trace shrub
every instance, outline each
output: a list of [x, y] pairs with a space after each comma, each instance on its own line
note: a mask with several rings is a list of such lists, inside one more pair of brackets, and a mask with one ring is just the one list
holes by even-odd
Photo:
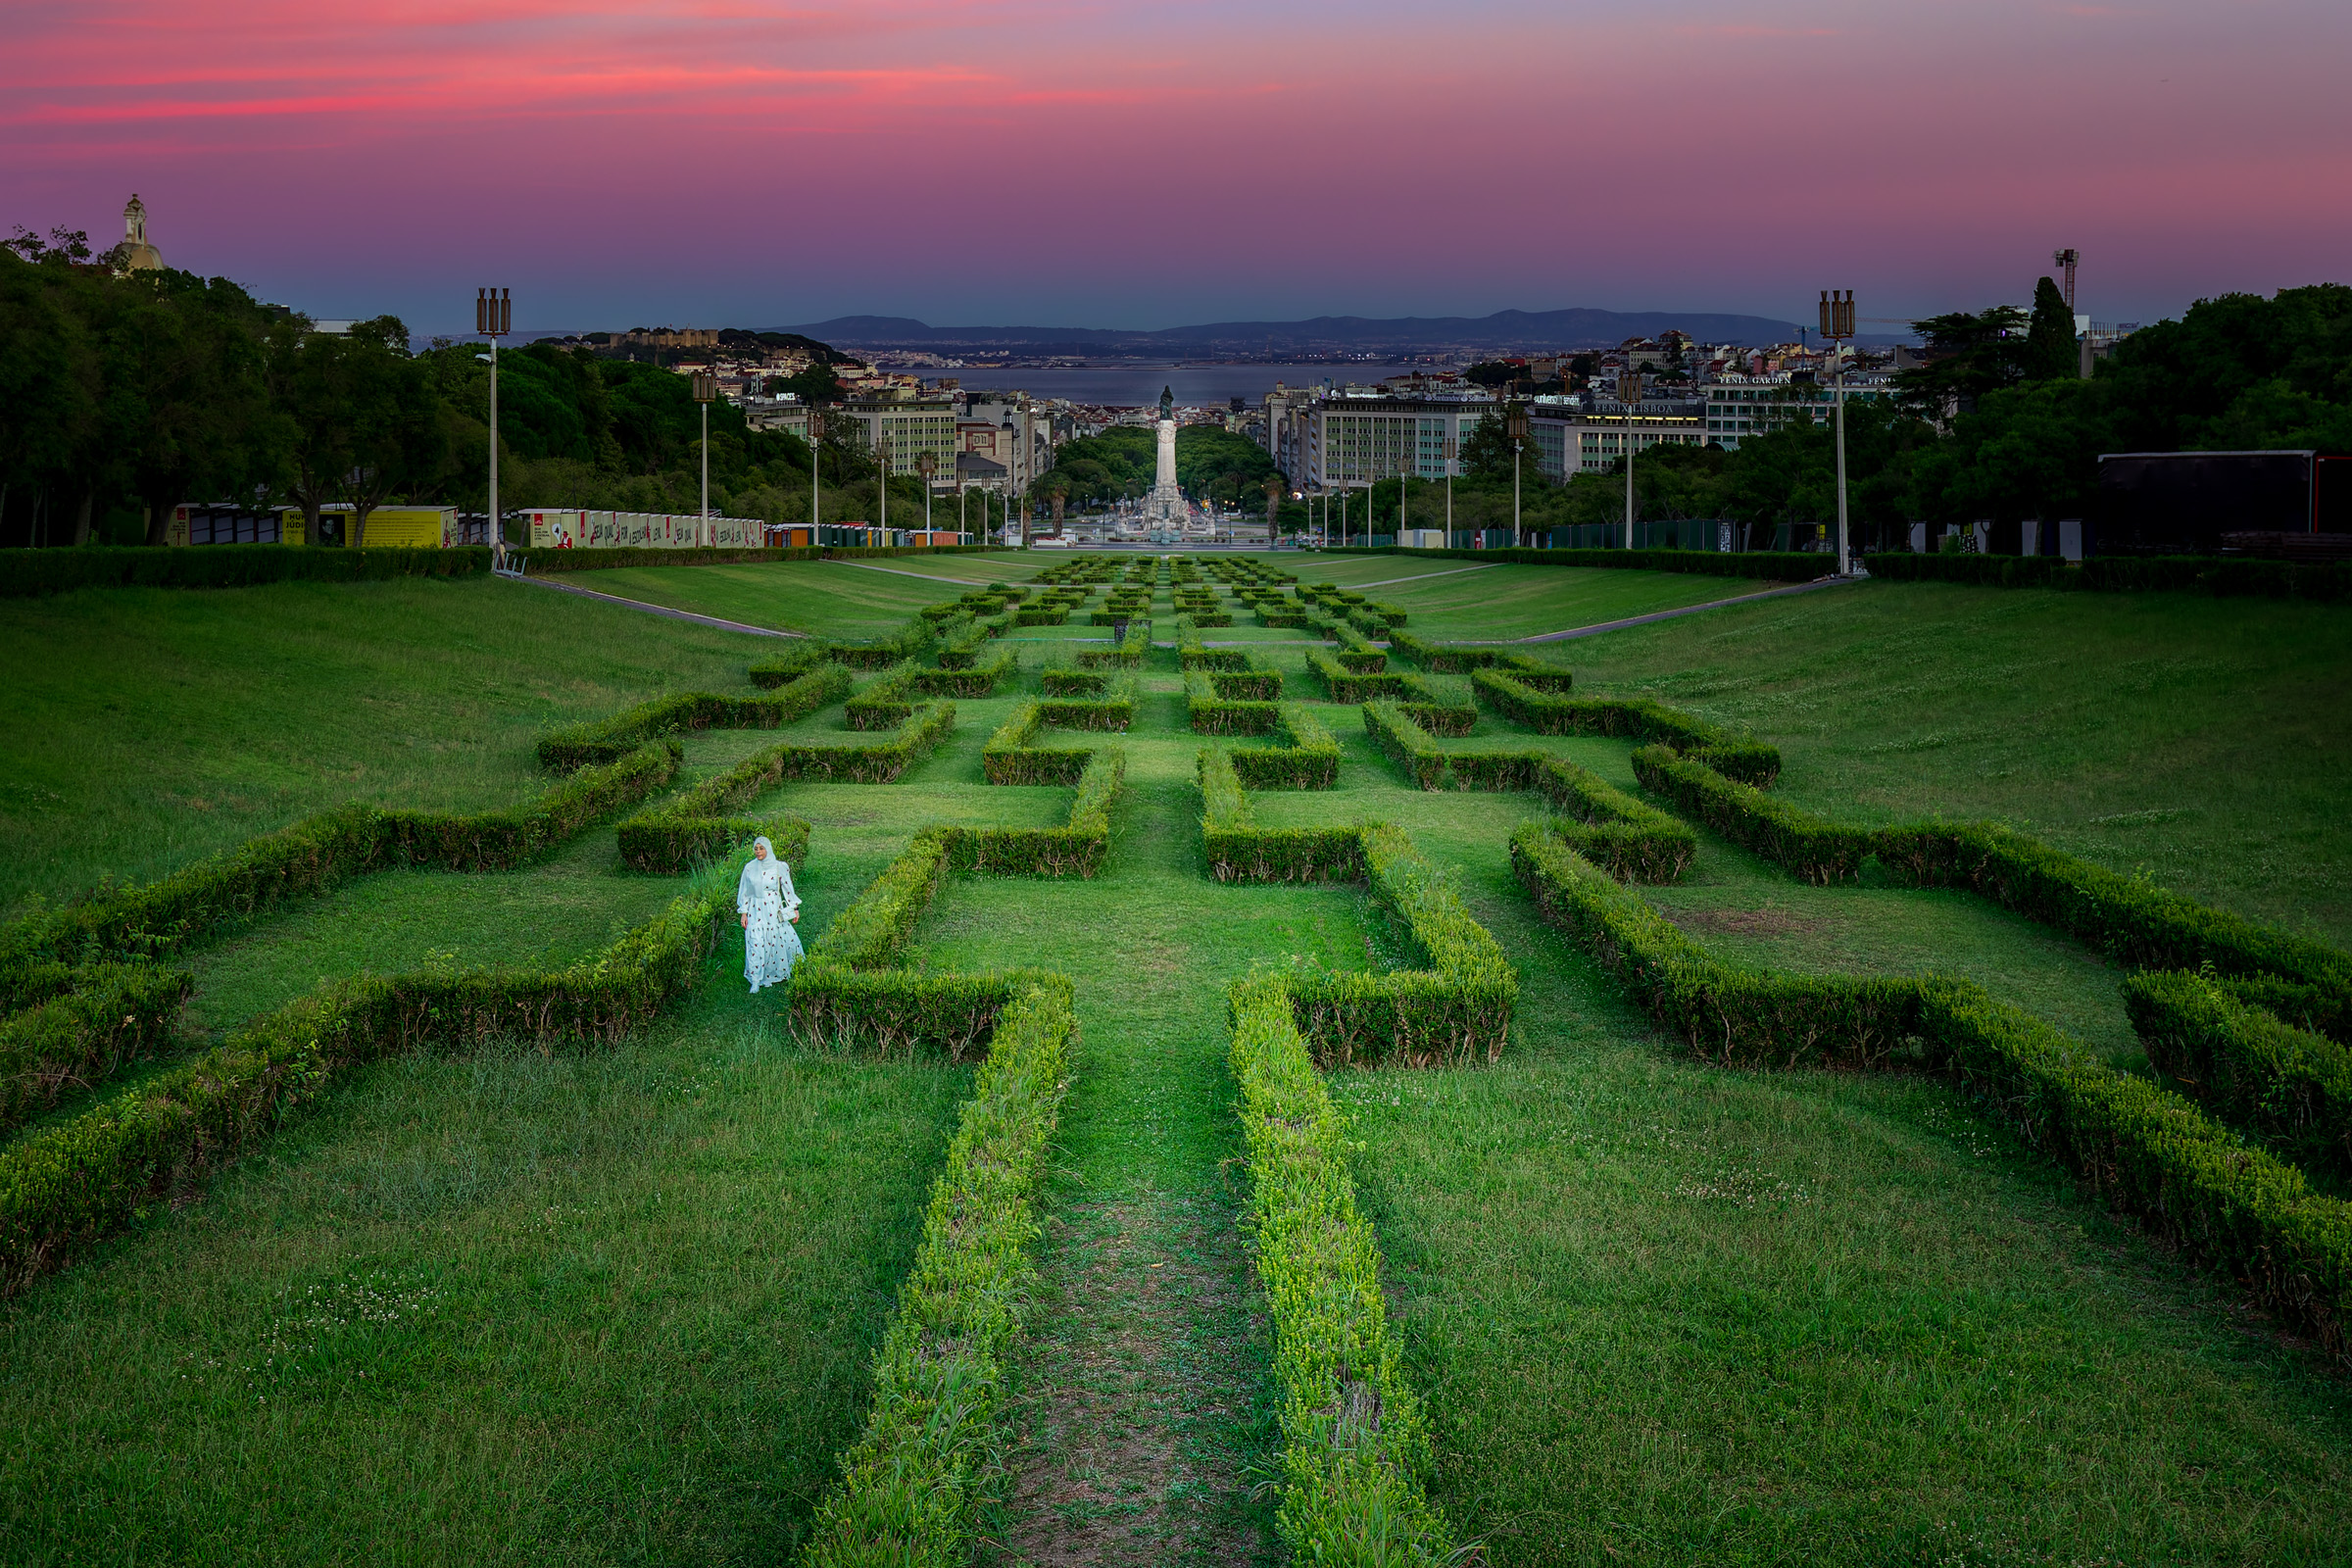
[[1362, 706], [1363, 724], [1375, 745], [1403, 770], [1418, 789], [1433, 790], [1440, 788], [1446, 771], [1446, 758], [1416, 718], [1396, 704], [1389, 702], [1368, 702]]
[[1312, 711], [1297, 704], [1279, 705], [1280, 727], [1292, 742], [1288, 747], [1247, 748], [1230, 754], [1231, 765], [1243, 784], [1257, 789], [1327, 789], [1334, 786], [1342, 751], [1335, 737]]
[[857, 1445], [845, 1456], [843, 1485], [819, 1505], [805, 1561], [816, 1568], [852, 1568], [866, 1564], [950, 1565], [968, 1562], [980, 1539], [977, 1516], [998, 1440], [998, 1414], [1006, 1395], [1007, 1367], [1035, 1283], [1027, 1249], [1037, 1234], [1036, 1200], [1067, 1077], [1076, 1025], [1067, 982], [1022, 984], [1003, 1008], [931, 1197], [918, 1249], [876, 1361], [873, 1411]]
[[990, 640], [1001, 635], [1012, 625], [1011, 614], [999, 614], [976, 620], [950, 636], [939, 650], [938, 666], [944, 670], [963, 670], [972, 668], [979, 661], [981, 651]]
[[1050, 697], [1100, 697], [1105, 694], [1114, 677], [1104, 670], [1047, 668], [1041, 672], [1042, 689]]
[[0, 549], [0, 597], [35, 597], [86, 588], [140, 587], [180, 588], [228, 588], [296, 580], [354, 581], [415, 576], [454, 577], [485, 575], [491, 568], [491, 551], [485, 547], [399, 549], [318, 549], [278, 546], [192, 548], [178, 547], [84, 547], [70, 549]]
[[769, 836], [777, 858], [794, 862], [805, 857], [810, 826], [805, 819], [784, 815], [754, 819], [723, 814], [775, 787], [785, 776], [787, 748], [775, 746], [743, 760], [727, 772], [691, 787], [659, 807], [620, 823], [616, 835], [620, 859], [638, 871], [666, 874], [686, 869], [699, 860], [727, 858], [758, 836]]
[[1696, 838], [1690, 827], [1619, 790], [1587, 769], [1562, 760], [1544, 758], [1537, 768], [1535, 784], [1554, 808], [1575, 820], [1551, 822], [1549, 829], [1585, 858], [1622, 881], [1657, 883], [1676, 881], [1695, 858]]
[[861, 783], [890, 783], [928, 754], [954, 729], [955, 710], [952, 704], [936, 703], [913, 709], [906, 720], [886, 739], [846, 746], [826, 746], [788, 742], [772, 750], [778, 780], [808, 779]]
[[2145, 971], [2127, 976], [2124, 987], [2127, 1008], [2154, 1066], [2223, 1120], [2253, 1133], [2286, 1158], [2339, 1179], [2352, 1176], [2352, 1051], [2323, 1036], [2292, 1027], [2262, 1008], [2246, 1004], [2201, 974], [2183, 971]]
[[753, 662], [748, 666], [747, 675], [751, 683], [763, 689], [772, 689], [786, 684], [827, 661], [827, 646], [822, 640], [805, 639], [783, 645], [774, 655]]
[[55, 1102], [66, 1089], [101, 1083], [125, 1062], [153, 1055], [172, 1039], [194, 982], [189, 973], [141, 964], [101, 964], [74, 973], [74, 988], [0, 1020], [0, 1132], [9, 1130]]
[[0, 932], [0, 973], [15, 974], [45, 964], [153, 956], [172, 951], [189, 938], [250, 917], [294, 897], [315, 896], [356, 875], [398, 864], [438, 864], [462, 871], [505, 869], [524, 863], [569, 841], [592, 822], [664, 785], [675, 774], [679, 755], [671, 746], [656, 744], [564, 781], [535, 802], [504, 811], [463, 815], [352, 807], [320, 813], [183, 869], [154, 884], [107, 892], [89, 902], [30, 916]]
[[1532, 825], [1513, 835], [1512, 862], [1544, 913], [1613, 972], [1646, 1008], [1710, 1059], [1762, 1066], [1824, 1064], [1867, 1067], [1913, 1063], [1956, 1077], [1986, 1108], [2192, 1253], [2247, 1283], [2258, 1299], [2310, 1327], [2331, 1354], [2345, 1356], [2345, 1309], [2352, 1304], [2352, 1205], [2311, 1195], [2300, 1172], [2242, 1143], [2178, 1094], [2092, 1061], [2059, 1031], [1963, 982], [1937, 976], [1913, 979], [1768, 975], [1717, 965], [1651, 907]]
[[1135, 692], [1133, 677], [1114, 682], [1102, 698], [1046, 698], [1038, 704], [1042, 723], [1062, 728], [1124, 733], [1133, 723]]
[[1284, 1391], [1277, 1530], [1297, 1563], [1447, 1564], [1457, 1557], [1445, 1520], [1421, 1488], [1431, 1454], [1425, 1415], [1404, 1376], [1400, 1348], [1388, 1334], [1376, 1241], [1356, 1202], [1347, 1164], [1348, 1132], [1307, 1054], [1280, 977], [1259, 973], [1231, 988], [1232, 1054], [1248, 1155], [1255, 1268], [1273, 1326], [1275, 1378]]
[[1895, 552], [1867, 556], [1866, 567], [1875, 579], [1957, 581], [1986, 586], [2141, 592], [2182, 591], [2224, 596], [2251, 596], [2334, 601], [2352, 597], [2352, 573], [2341, 564], [2307, 564], [2241, 558], [2193, 558], [2093, 557], [2077, 564], [2054, 558], [1972, 554], [1925, 555]]
[[[1782, 761], [1775, 746], [1734, 737], [1706, 720], [1647, 700], [1581, 699], [1566, 696], [1569, 672], [1519, 668], [1481, 668], [1470, 677], [1478, 699], [1502, 714], [1545, 734], [1590, 733], [1630, 736], [1662, 744], [1703, 760], [1719, 774], [1766, 788], [1778, 777]], [[1554, 691], [1544, 687], [1556, 680]]]
[[998, 685], [1017, 672], [1019, 662], [1013, 648], [1001, 646], [992, 654], [963, 668], [947, 667], [944, 661], [941, 668], [915, 671], [912, 678], [912, 689], [927, 696], [971, 699], [979, 699], [991, 695]]
[[1055, 877], [1073, 875], [1091, 877], [1099, 871], [1109, 846], [1109, 812], [1124, 780], [1125, 753], [1114, 746], [1095, 753], [1077, 781], [1077, 792], [1066, 826], [1058, 828], [949, 828], [950, 864], [957, 871], [988, 874]]
[[626, 1034], [698, 980], [720, 922], [732, 912], [733, 889], [713, 879], [593, 957], [557, 971], [435, 972], [351, 979], [256, 1020], [192, 1061], [146, 1079], [68, 1120], [26, 1134], [0, 1153], [0, 1289], [14, 1291], [129, 1219], [142, 1208], [227, 1164], [294, 1110], [320, 1097], [352, 1067], [427, 1043], [469, 1044], [500, 1035], [544, 1041], [610, 1041]]
[[909, 661], [901, 663], [846, 700], [844, 716], [847, 728], [858, 731], [894, 730], [907, 720], [916, 706], [913, 695], [917, 666]]
[[1272, 732], [1279, 720], [1279, 706], [1271, 700], [1248, 701], [1228, 699], [1219, 692], [1212, 672], [1195, 669], [1185, 674], [1190, 724], [1195, 732], [1213, 735], [1261, 734]]
[[1151, 624], [1149, 619], [1131, 619], [1126, 633], [1115, 649], [1087, 648], [1080, 651], [1078, 657], [1082, 667], [1097, 667], [1107, 665], [1130, 668], [1140, 665], [1151, 645]]
[[1203, 845], [1211, 876], [1218, 881], [1294, 881], [1357, 880], [1364, 874], [1361, 838], [1354, 827], [1298, 828], [1271, 830], [1257, 827], [1230, 755], [1221, 748], [1207, 748], [1198, 755], [1198, 777], [1203, 800]]
[[1645, 746], [1634, 752], [1633, 764], [1640, 781], [1711, 828], [1815, 886], [1852, 880], [1877, 848], [1873, 831], [1839, 826], [1722, 774], [1706, 764], [1681, 757], [1666, 746]]
[[694, 693], [651, 700], [606, 719], [560, 728], [540, 738], [535, 752], [542, 766], [565, 772], [587, 764], [612, 762], [657, 737], [712, 728], [779, 728], [848, 695], [852, 683], [846, 669], [826, 662], [808, 667], [770, 698], [739, 698]]
[[1093, 748], [1037, 748], [1033, 744], [1044, 724], [1043, 704], [1029, 701], [1013, 710], [983, 748], [983, 777], [994, 785], [1076, 784], [1093, 756]]
[[[1197, 635], [1200, 622], [1196, 616], [1186, 612], [1177, 617], [1178, 648], [1180, 667], [1186, 670], [1200, 669], [1237, 671], [1250, 668], [1250, 655], [1243, 649], [1208, 649]], [[1231, 618], [1227, 616], [1216, 624], [1231, 625]]]

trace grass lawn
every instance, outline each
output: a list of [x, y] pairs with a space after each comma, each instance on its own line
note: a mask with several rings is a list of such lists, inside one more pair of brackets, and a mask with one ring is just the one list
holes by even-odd
[[529, 752], [541, 730], [674, 690], [739, 688], [758, 640], [501, 581], [411, 579], [362, 584], [290, 583], [245, 589], [83, 591], [43, 600], [0, 600], [0, 918], [23, 912], [28, 899], [65, 900], [110, 878], [142, 883], [312, 812], [351, 802], [477, 810], [507, 805], [549, 787]]
[[1740, 725], [1782, 745], [1788, 767], [1775, 790], [1799, 804], [1862, 823], [1949, 815], [2007, 819], [2081, 855], [2187, 894], [2345, 946], [2352, 941], [2352, 814], [2345, 807], [2352, 768], [2352, 607], [2167, 594], [2123, 595], [1884, 582], [1774, 600], [1581, 640], [1565, 651], [1583, 692], [1646, 695]]
[[806, 561], [748, 564], [612, 568], [564, 574], [556, 580], [604, 593], [755, 625], [848, 638], [878, 636], [895, 631], [918, 609], [957, 597], [979, 582], [1026, 580], [1029, 570], [978, 564], [978, 558], [956, 557], [934, 562], [911, 558], [879, 560], [868, 564]]
[[[1253, 797], [1267, 825], [1393, 820], [1442, 865], [1519, 969], [1524, 994], [1498, 1066], [1336, 1075], [1411, 1369], [1436, 1428], [1436, 1495], [1496, 1563], [2328, 1563], [2352, 1528], [2352, 1399], [2343, 1377], [2122, 1224], [1939, 1085], [1894, 1076], [1728, 1072], [1691, 1061], [1539, 919], [1508, 872], [1507, 834], [1541, 800], [1409, 790], [1347, 708], [1319, 709], [1345, 749], [1338, 789]], [[205, 1195], [0, 1307], [0, 1412], [23, 1437], [0, 1462], [0, 1556], [9, 1561], [768, 1562], [787, 1556], [862, 1413], [871, 1349], [908, 1257], [965, 1072], [809, 1054], [778, 1036], [773, 1000], [741, 995], [737, 946], [681, 1012], [607, 1052], [420, 1056], [364, 1072]], [[1203, 873], [1181, 673], [1162, 650], [1140, 672], [1130, 770], [1103, 874], [1090, 881], [951, 878], [916, 933], [914, 961], [937, 968], [1043, 964], [1074, 976], [1081, 1031], [1054, 1159], [989, 1561], [1270, 1561], [1270, 1498], [1255, 1494], [1273, 1440], [1269, 1348], [1237, 1219], [1241, 1178], [1222, 988], [1257, 960], [1377, 968], [1399, 958], [1353, 888], [1217, 886]], [[2342, 722], [2314, 703], [2345, 669], [2336, 614], [2310, 607], [1870, 586], [1718, 612], [1552, 649], [1587, 690], [1651, 691], [1782, 741], [1791, 798], [1847, 816], [2084, 812], [2112, 770], [2172, 781], [2154, 821], [2082, 826], [2073, 846], [2128, 870], [2160, 838], [2191, 868], [2235, 867], [2257, 821], [2313, 856], [2303, 884], [2242, 870], [2190, 891], [2329, 931], [2343, 922]], [[606, 825], [539, 865], [501, 875], [385, 874], [230, 934], [197, 955], [199, 1019], [219, 1025], [355, 967], [540, 961], [593, 949], [678, 884], [619, 872]], [[1880, 886], [1812, 889], [1705, 835], [1690, 877], [1644, 895], [1723, 956], [1784, 968], [1967, 972], [2128, 1065], [2137, 1054], [2103, 961], [1970, 897]], [[498, 625], [589, 612], [632, 637], [590, 685], [473, 703], [463, 730], [501, 755], [451, 780], [405, 745], [416, 708], [346, 705], [333, 732], [285, 742], [502, 802], [541, 785], [526, 754], [539, 725], [692, 684], [739, 691], [751, 641], [499, 583], [404, 589]], [[1037, 680], [959, 704], [953, 737], [893, 786], [788, 785], [749, 808], [808, 817], [812, 850], [795, 870], [812, 938], [926, 821], [1058, 823], [1068, 789], [986, 787], [980, 746]], [[1647, 594], [1653, 574], [1506, 567], [1379, 593], [1466, 596], [1414, 627], [1465, 639], [1443, 615], [1611, 619], [1592, 596]], [[227, 678], [217, 705], [149, 721], [200, 759], [207, 727], [260, 742], [291, 721], [272, 688]], [[87, 755], [121, 716], [54, 676], [40, 755]], [[1485, 714], [1463, 747], [1542, 748], [1633, 785], [1625, 743], [1529, 735]], [[184, 644], [232, 595], [141, 596], [155, 646]], [[772, 731], [690, 737], [686, 783], [776, 741]], [[1311, 701], [1302, 649], [1242, 632]], [[933, 585], [837, 566], [778, 568], [864, 579], [929, 604]], [[816, 630], [886, 630], [846, 596]], [[1551, 588], [1491, 612], [1494, 591], [1550, 571]], [[1033, 669], [1085, 627], [1017, 644]], [[2221, 812], [2250, 770], [2266, 811]], [[836, 707], [792, 732], [848, 740]], [[1704, 599], [1748, 585], [1672, 577]]]

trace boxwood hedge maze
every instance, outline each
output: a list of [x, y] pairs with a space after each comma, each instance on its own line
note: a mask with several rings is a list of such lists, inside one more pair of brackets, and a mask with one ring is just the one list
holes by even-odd
[[[1423, 636], [1404, 588], [1382, 599], [1244, 558], [1023, 563], [875, 640], [799, 639], [728, 691], [681, 692], [540, 737], [544, 790], [503, 811], [351, 809], [311, 817], [166, 879], [34, 911], [0, 934], [0, 1286], [9, 1294], [10, 1560], [336, 1559], [593, 1560], [1317, 1563], [2325, 1561], [2343, 1549], [2352, 1441], [2352, 957], [1965, 815], [1861, 827], [1776, 799], [1779, 748], [1668, 704], [1583, 691], [1564, 661]], [[733, 872], [758, 833], [789, 859], [806, 900], [808, 952], [781, 995], [742, 998]], [[566, 941], [517, 935], [523, 907], [561, 908]]]

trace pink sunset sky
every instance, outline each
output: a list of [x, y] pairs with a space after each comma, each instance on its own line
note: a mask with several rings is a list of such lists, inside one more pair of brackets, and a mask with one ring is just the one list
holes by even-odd
[[1853, 286], [1868, 319], [2025, 300], [2058, 245], [2082, 250], [2081, 308], [2100, 319], [2155, 319], [2211, 293], [2352, 278], [2352, 7], [2341, 0], [2161, 0], [2148, 4], [1663, 1], [1625, 3], [1046, 3], [945, 0], [560, 4], [552, 0], [15, 0], [0, 10], [0, 225], [81, 227], [110, 242], [135, 189], [167, 259], [321, 317], [399, 313], [421, 332], [467, 327], [476, 283], [513, 285], [519, 329], [789, 323], [861, 312], [968, 322], [1138, 326], [1320, 315], [1479, 315], [1502, 308], [1735, 311], [1804, 320], [1821, 286]]

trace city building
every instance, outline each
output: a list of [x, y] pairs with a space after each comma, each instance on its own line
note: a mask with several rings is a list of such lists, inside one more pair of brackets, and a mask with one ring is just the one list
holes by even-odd
[[937, 460], [934, 484], [944, 488], [952, 484], [953, 457], [958, 450], [958, 422], [953, 398], [929, 397], [914, 400], [852, 398], [826, 414], [828, 424], [845, 419], [858, 425], [867, 451], [880, 453], [888, 442], [889, 471], [894, 476], [918, 475], [921, 456], [930, 452]]
[[[1779, 429], [1800, 417], [1823, 423], [1833, 417], [1832, 388], [1813, 371], [1784, 370], [1774, 374], [1726, 374], [1703, 389], [1707, 441], [1735, 451], [1742, 438]], [[1849, 371], [1844, 378], [1847, 404], [1880, 402], [1893, 397], [1892, 376], [1876, 371]]]
[[1538, 471], [1552, 484], [1563, 483], [1576, 473], [1604, 473], [1617, 466], [1629, 450], [1637, 454], [1659, 445], [1702, 446], [1708, 443], [1703, 402], [1688, 400], [1644, 400], [1630, 407], [1614, 401], [1563, 395], [1537, 398], [1530, 407], [1529, 433]]
[[1300, 473], [1285, 470], [1294, 481], [1327, 489], [1367, 484], [1403, 473], [1430, 480], [1459, 473], [1459, 445], [1499, 404], [1484, 391], [1446, 398], [1415, 398], [1381, 396], [1336, 396], [1314, 403], [1307, 413]]

